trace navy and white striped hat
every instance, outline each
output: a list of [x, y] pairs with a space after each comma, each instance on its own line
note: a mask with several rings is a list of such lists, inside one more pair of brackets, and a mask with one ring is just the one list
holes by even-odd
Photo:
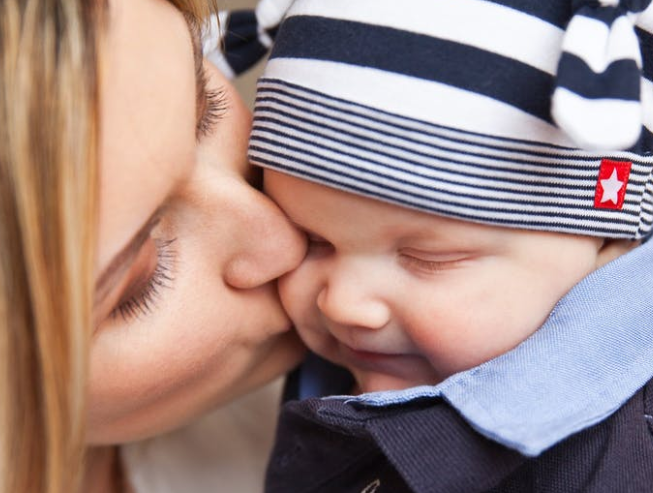
[[204, 27], [202, 38], [204, 55], [228, 78], [233, 78], [243, 73], [252, 67], [268, 53], [279, 25], [282, 19], [293, 0], [260, 0], [257, 4], [255, 9], [246, 9], [230, 11], [225, 9], [218, 14], [211, 16], [208, 25]]
[[653, 221], [653, 10], [650, 0], [387, 0], [296, 0], [280, 27], [270, 60], [259, 83], [249, 155], [255, 164], [357, 194], [432, 213], [494, 225], [637, 240], [650, 234]]

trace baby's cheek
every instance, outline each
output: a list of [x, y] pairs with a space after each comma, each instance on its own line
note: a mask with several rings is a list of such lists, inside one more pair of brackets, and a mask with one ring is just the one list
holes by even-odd
[[304, 319], [310, 315], [311, 311], [315, 310], [316, 304], [316, 295], [313, 294], [317, 288], [313, 285], [316, 284], [311, 279], [310, 273], [305, 272], [302, 264], [296, 269], [286, 274], [279, 279], [278, 286], [281, 301], [285, 310], [296, 325], [300, 325]]
[[478, 354], [476, 350], [472, 349], [477, 341], [483, 345], [483, 336], [477, 332], [479, 325], [473, 316], [469, 316], [469, 310], [450, 310], [448, 303], [423, 303], [419, 308], [407, 312], [402, 322], [403, 327], [409, 338], [419, 354], [429, 361], [435, 373], [443, 379], [459, 371], [476, 366]]
[[279, 291], [282, 303], [302, 340], [312, 351], [322, 354], [323, 339], [328, 332], [322, 323], [322, 318], [317, 303], [317, 297], [320, 291], [319, 274], [309, 265], [303, 265], [279, 279]]

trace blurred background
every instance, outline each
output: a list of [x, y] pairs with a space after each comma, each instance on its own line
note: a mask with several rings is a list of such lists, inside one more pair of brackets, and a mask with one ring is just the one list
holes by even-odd
[[[255, 93], [255, 86], [257, 78], [260, 76], [264, 64], [264, 60], [253, 69], [244, 75], [234, 80], [234, 83], [251, 109], [253, 106], [253, 101]], [[233, 10], [249, 8], [253, 8], [257, 4], [256, 0], [219, 0], [219, 8], [227, 10]]]

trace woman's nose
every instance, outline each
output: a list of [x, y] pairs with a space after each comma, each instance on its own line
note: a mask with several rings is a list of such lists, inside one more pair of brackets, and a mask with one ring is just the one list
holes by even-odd
[[267, 283], [296, 268], [304, 257], [306, 249], [306, 241], [305, 236], [297, 231], [280, 209], [267, 197], [251, 188], [251, 198], [248, 203], [247, 212], [237, 219], [240, 223], [238, 228], [242, 235], [238, 242], [238, 249], [227, 264], [224, 274], [225, 280], [230, 286], [240, 289], [251, 289]]
[[335, 268], [328, 274], [328, 278], [317, 297], [317, 304], [322, 313], [330, 320], [340, 325], [351, 327], [374, 329], [381, 329], [390, 321], [391, 315], [389, 305], [378, 295], [378, 284], [372, 275], [365, 275], [355, 269], [348, 270], [347, 265]]

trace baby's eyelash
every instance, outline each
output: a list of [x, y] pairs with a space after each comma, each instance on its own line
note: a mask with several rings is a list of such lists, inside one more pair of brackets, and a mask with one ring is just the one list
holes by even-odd
[[224, 116], [228, 109], [228, 100], [226, 92], [223, 88], [213, 89], [208, 89], [208, 76], [204, 67], [199, 75], [199, 84], [202, 89], [203, 97], [204, 101], [202, 107], [202, 112], [196, 126], [196, 135], [198, 140], [212, 133], [216, 125]]
[[402, 255], [400, 259], [402, 263], [410, 268], [415, 269], [428, 274], [437, 274], [453, 266], [453, 262], [430, 261], [407, 255]]
[[176, 239], [170, 240], [155, 240], [157, 251], [157, 264], [155, 269], [150, 278], [142, 289], [135, 295], [119, 303], [111, 312], [111, 318], [122, 317], [124, 321], [128, 321], [136, 317], [146, 315], [152, 311], [162, 288], [171, 288], [174, 280], [172, 273], [174, 261], [176, 257], [176, 253], [172, 246]]

